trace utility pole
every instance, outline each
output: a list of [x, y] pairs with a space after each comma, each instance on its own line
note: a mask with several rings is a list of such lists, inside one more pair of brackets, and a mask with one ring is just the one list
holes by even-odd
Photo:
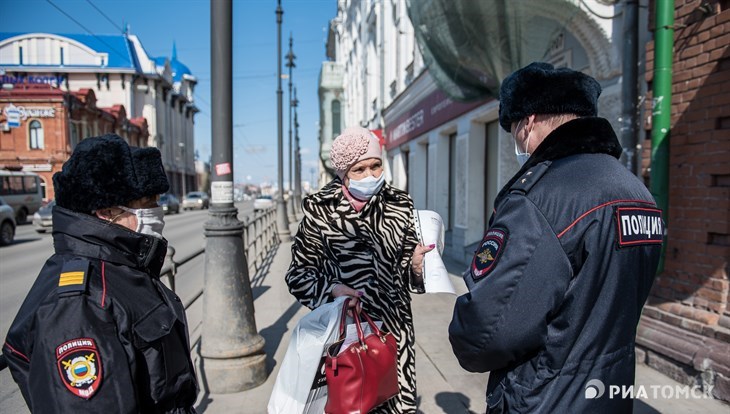
[[233, 203], [233, 184], [232, 61], [232, 0], [216, 0], [211, 2], [211, 46], [212, 102], [211, 109], [212, 139], [211, 204], [203, 231], [206, 237], [205, 272], [201, 349], [202, 365], [209, 392], [214, 394], [235, 393], [255, 387], [263, 383], [267, 378], [264, 349], [265, 340], [257, 332], [254, 316], [253, 300], [242, 238], [244, 224], [237, 219], [238, 210]]
[[[294, 196], [295, 214], [299, 214], [301, 211], [301, 170], [300, 147], [300, 143], [298, 131], [299, 124], [298, 123], [297, 111], [295, 108], [295, 116], [294, 120], [295, 126], [295, 154], [294, 161], [295, 159], [294, 181], [295, 185], [294, 190]], [[296, 95], [296, 88], [294, 88], [294, 99], [298, 102]]]
[[281, 30], [283, 10], [281, 6], [281, 0], [278, 0], [276, 9], [277, 33], [277, 81], [278, 85], [277, 90], [277, 105], [278, 153], [278, 193], [276, 201], [277, 203], [277, 231], [279, 238], [282, 242], [287, 241], [291, 239], [291, 234], [289, 230], [289, 222], [286, 209], [286, 205], [283, 194], [284, 190], [283, 179], [283, 131], [282, 117], [283, 119], [282, 97], [283, 93], [281, 80], [282, 76]]
[[293, 53], [293, 40], [292, 35], [290, 32], [289, 47], [289, 51], [286, 57], [287, 61], [286, 66], [289, 70], [288, 87], [289, 85], [289, 164], [289, 192], [290, 190], [288, 205], [288, 215], [290, 220], [296, 220], [296, 211], [294, 198], [293, 183], [294, 157], [294, 149], [292, 145], [292, 69], [296, 66], [294, 62], [296, 57]]

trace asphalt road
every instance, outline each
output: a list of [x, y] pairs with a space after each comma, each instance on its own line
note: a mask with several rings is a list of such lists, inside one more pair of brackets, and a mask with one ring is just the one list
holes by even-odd
[[[53, 253], [53, 240], [50, 232], [43, 234], [37, 233], [32, 225], [27, 224], [17, 227], [14, 243], [0, 248], [0, 343], [3, 343], [10, 325], [44, 263]], [[186, 211], [165, 217], [166, 224], [163, 234], [175, 251], [175, 258], [179, 259], [192, 253], [204, 245], [203, 227], [208, 218], [207, 210], [200, 211]], [[176, 291], [184, 302], [193, 296], [202, 286], [204, 281], [203, 255], [180, 268], [176, 278]], [[28, 412], [19, 397], [19, 392], [7, 370], [0, 371], [0, 412]], [[253, 206], [252, 201], [237, 203], [240, 218], [253, 215]], [[193, 325], [197, 325], [200, 321], [188, 321]], [[192, 306], [200, 306], [200, 301]]]

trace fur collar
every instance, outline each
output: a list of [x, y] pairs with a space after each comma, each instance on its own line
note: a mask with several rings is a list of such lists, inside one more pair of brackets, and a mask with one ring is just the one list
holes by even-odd
[[607, 154], [619, 159], [622, 152], [622, 148], [613, 129], [606, 118], [592, 117], [583, 117], [569, 121], [552, 131], [538, 147], [528, 160], [501, 190], [497, 198], [500, 198], [506, 194], [514, 183], [518, 179], [528, 170], [536, 165], [545, 161], [553, 161], [574, 155], [583, 154]]

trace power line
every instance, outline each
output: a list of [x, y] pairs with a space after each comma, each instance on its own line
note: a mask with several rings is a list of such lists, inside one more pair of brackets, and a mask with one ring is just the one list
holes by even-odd
[[50, 0], [45, 0], [60, 12], [74, 22], [83, 29], [98, 40], [107, 46], [112, 51], [124, 59], [132, 59], [128, 56], [126, 56], [118, 51], [113, 47], [106, 42], [77, 20], [72, 16], [66, 12], [61, 8]]
[[114, 26], [121, 32], [124, 32], [124, 29], [113, 21], [113, 20], [94, 4], [93, 4], [91, 0], [86, 0], [92, 7], [104, 17]]

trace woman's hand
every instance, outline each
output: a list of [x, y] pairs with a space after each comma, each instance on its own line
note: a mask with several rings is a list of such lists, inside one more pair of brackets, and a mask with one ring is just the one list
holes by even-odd
[[419, 243], [416, 247], [413, 254], [412, 259], [412, 271], [415, 276], [419, 278], [423, 276], [423, 262], [425, 254], [430, 251], [434, 249], [436, 245], [432, 244], [427, 246], [425, 246]]
[[351, 288], [343, 284], [336, 284], [332, 291], [332, 296], [336, 298], [342, 296], [348, 296], [352, 298], [348, 304], [348, 308], [356, 308], [357, 313], [360, 313], [362, 306], [358, 299], [363, 296], [364, 293]]

